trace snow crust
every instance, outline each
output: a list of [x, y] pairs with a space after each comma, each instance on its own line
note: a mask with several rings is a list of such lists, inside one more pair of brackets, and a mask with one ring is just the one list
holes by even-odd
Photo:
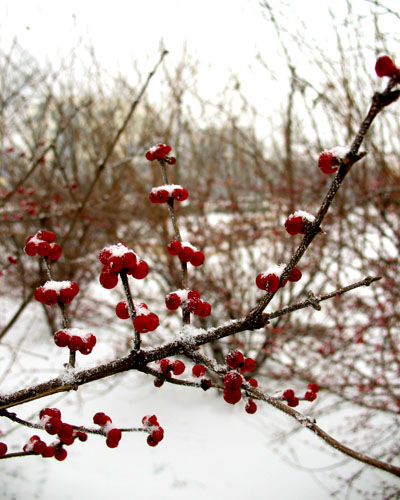
[[306, 211], [302, 210], [298, 210], [296, 211], [288, 217], [290, 218], [297, 217], [302, 217], [302, 218], [307, 220], [312, 223], [315, 219], [315, 216]]
[[343, 159], [347, 154], [349, 150], [349, 148], [345, 146], [337, 146], [323, 152], [328, 152], [332, 154], [333, 154], [334, 157], [338, 159]]
[[151, 192], [155, 194], [160, 191], [163, 190], [167, 191], [169, 193], [170, 197], [172, 196], [172, 192], [176, 189], [182, 189], [184, 188], [180, 185], [172, 184], [165, 184], [167, 185], [162, 185], [157, 187], [153, 187], [151, 191]]
[[285, 264], [280, 264], [269, 267], [262, 275], [265, 276], [272, 274], [276, 275], [279, 279], [282, 274], [286, 266]]
[[66, 289], [71, 287], [71, 281], [61, 281], [49, 280], [41, 287], [45, 290], [53, 290], [59, 293], [62, 289]]

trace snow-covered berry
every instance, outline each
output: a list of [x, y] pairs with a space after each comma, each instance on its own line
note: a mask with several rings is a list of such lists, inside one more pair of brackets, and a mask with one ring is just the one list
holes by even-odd
[[235, 369], [240, 367], [243, 365], [244, 361], [244, 355], [239, 351], [238, 350], [234, 350], [234, 351], [229, 352], [225, 359], [226, 364], [231, 368]]
[[160, 160], [165, 158], [171, 150], [171, 146], [164, 144], [158, 144], [148, 149], [150, 150], [146, 151], [145, 156], [148, 161]]
[[298, 210], [292, 214], [286, 219], [285, 224], [286, 231], [291, 235], [300, 234], [306, 234], [309, 225], [313, 223], [315, 219], [315, 217], [307, 212], [302, 210]]
[[257, 410], [257, 406], [253, 399], [251, 398], [249, 398], [247, 403], [245, 407], [245, 411], [249, 414], [254, 414]]

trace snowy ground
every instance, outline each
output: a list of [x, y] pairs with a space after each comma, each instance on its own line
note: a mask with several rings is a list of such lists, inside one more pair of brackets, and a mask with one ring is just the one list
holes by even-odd
[[[78, 392], [32, 403], [13, 409], [20, 417], [37, 421], [38, 411], [45, 406], [60, 407], [65, 422], [92, 427], [93, 414], [100, 410], [110, 415], [117, 426], [126, 427], [140, 426], [141, 418], [147, 414], [156, 414], [165, 431], [165, 438], [156, 448], [146, 445], [146, 435], [142, 433], [124, 434], [118, 448], [109, 450], [103, 437], [91, 435], [86, 443], [77, 442], [68, 448], [68, 457], [64, 462], [36, 457], [26, 457], [0, 461], [2, 476], [0, 487], [1, 498], [8, 500], [16, 499], [67, 500], [84, 496], [86, 500], [97, 499], [174, 500], [211, 498], [226, 499], [250, 497], [254, 500], [261, 499], [328, 499], [335, 482], [335, 473], [357, 471], [357, 464], [329, 451], [325, 445], [304, 428], [284, 442], [275, 439], [277, 428], [289, 429], [293, 422], [274, 409], [260, 405], [256, 415], [246, 415], [243, 402], [233, 407], [225, 403], [220, 395], [211, 390], [206, 393], [190, 388], [165, 385], [160, 389], [155, 388], [150, 378], [142, 374], [129, 373], [117, 378], [113, 388], [105, 381], [81, 387]], [[61, 350], [50, 344], [47, 337], [39, 336], [32, 345], [26, 343], [25, 330], [34, 338], [33, 331], [26, 328], [37, 314], [37, 309], [26, 314], [19, 327], [8, 333], [5, 339], [9, 344], [24, 339], [23, 347], [30, 348], [30, 354], [20, 355], [18, 359], [26, 374], [41, 380], [49, 378], [47, 371], [38, 370], [38, 359], [31, 352], [44, 353], [48, 359], [39, 365], [61, 366]], [[19, 451], [28, 438], [36, 432], [17, 426], [16, 430], [1, 439], [10, 445], [10, 451]], [[367, 476], [372, 487], [383, 476], [370, 469]], [[2, 381], [2, 392], [19, 377], [16, 373]], [[2, 368], [6, 367], [8, 348], [2, 346], [0, 361]], [[366, 498], [353, 490], [348, 498], [344, 490], [338, 497], [353, 499]], [[89, 365], [97, 363], [94, 358], [80, 356]], [[51, 442], [50, 436], [39, 431], [40, 436], [47, 442]], [[7, 430], [2, 421], [0, 431]], [[3, 321], [5, 315], [3, 300]]]

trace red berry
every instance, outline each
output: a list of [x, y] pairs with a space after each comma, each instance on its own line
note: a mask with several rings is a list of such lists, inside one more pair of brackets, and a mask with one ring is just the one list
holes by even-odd
[[164, 359], [159, 360], [158, 364], [159, 364], [161, 372], [164, 373], [170, 371], [172, 365], [171, 361], [167, 358], [162, 358]]
[[389, 77], [394, 76], [397, 72], [398, 74], [398, 69], [391, 58], [390, 57], [385, 55], [381, 57], [376, 61], [375, 70], [378, 77], [383, 77], [387, 76]]
[[198, 299], [191, 299], [187, 301], [187, 308], [190, 313], [194, 314], [198, 314], [198, 312], [202, 310], [203, 305], [202, 301]]
[[59, 299], [61, 303], [67, 304], [71, 302], [73, 302], [72, 301], [79, 291], [79, 289], [78, 285], [74, 282], [70, 282], [70, 286], [66, 288], [62, 288], [59, 293]]
[[38, 455], [43, 453], [44, 452], [45, 452], [47, 446], [44, 442], [40, 440], [36, 440], [33, 444], [32, 449], [33, 452]]
[[317, 384], [311, 383], [308, 385], [308, 389], [316, 393], [319, 391], [319, 386]]
[[190, 247], [186, 246], [184, 246], [180, 252], [179, 251], [178, 257], [181, 262], [189, 262], [192, 258], [194, 254], [194, 250]]
[[160, 388], [164, 383], [164, 379], [155, 379], [154, 382], [153, 381], [155, 387]]
[[283, 399], [287, 400], [287, 401], [294, 398], [295, 396], [294, 390], [288, 389], [284, 391], [282, 395]]
[[103, 270], [100, 275], [99, 280], [101, 284], [104, 288], [109, 289], [115, 288], [118, 282], [118, 274], [113, 272], [110, 272], [106, 270]]
[[323, 173], [327, 174], [331, 174], [336, 172], [338, 168], [339, 162], [338, 158], [335, 157], [332, 152], [326, 151], [325, 151], [320, 154], [318, 162], [318, 166]]
[[149, 268], [148, 269], [148, 265], [145, 261], [141, 260], [138, 260], [136, 265], [135, 268], [129, 273], [136, 279], [143, 279], [147, 276]]
[[201, 310], [197, 312], [197, 315], [201, 317], [206, 317], [210, 315], [211, 311], [211, 305], [207, 302], [203, 301], [202, 304]]
[[304, 398], [308, 401], [313, 401], [317, 398], [317, 394], [314, 392], [310, 390], [306, 392]]
[[291, 216], [286, 220], [285, 225], [286, 230], [290, 235], [301, 234], [305, 234], [307, 230], [307, 227], [305, 222], [301, 216]]
[[272, 273], [270, 274], [260, 273], [256, 278], [256, 283], [257, 287], [270, 293], [277, 291], [279, 287], [280, 279], [277, 275]]
[[257, 410], [257, 406], [255, 402], [254, 402], [252, 398], [249, 398], [248, 402], [245, 407], [245, 411], [249, 414], [254, 414]]
[[294, 267], [291, 271], [289, 276], [288, 279], [288, 280], [292, 282], [296, 282], [300, 280], [302, 276], [302, 274], [300, 270], [296, 267]]
[[55, 417], [51, 417], [46, 421], [45, 426], [45, 430], [51, 435], [57, 434], [61, 431], [63, 424], [61, 420], [59, 418]]
[[82, 442], [83, 442], [87, 441], [88, 437], [88, 435], [86, 433], [79, 431], [76, 432], [76, 437]]
[[135, 317], [134, 322], [134, 327], [137, 332], [142, 333], [146, 333], [150, 331], [154, 331], [159, 325], [159, 319], [157, 315], [153, 313], [150, 313], [146, 315], [139, 315]]
[[142, 424], [146, 426], [159, 426], [158, 421], [156, 415], [147, 415], [142, 418]]
[[64, 449], [66, 448], [56, 448], [54, 454], [55, 459], [59, 461], [64, 461], [67, 456], [67, 451]]
[[55, 344], [59, 347], [65, 347], [68, 345], [69, 339], [70, 336], [64, 331], [62, 330], [58, 330], [54, 335], [54, 340]]
[[121, 430], [116, 428], [114, 428], [109, 431], [108, 432], [106, 436], [107, 440], [119, 442], [122, 436]]
[[254, 371], [255, 367], [255, 361], [251, 358], [245, 358], [243, 368], [242, 366], [241, 371], [242, 373], [246, 372], [250, 372]]
[[132, 251], [128, 251], [121, 257], [123, 266], [128, 269], [132, 269], [136, 266], [137, 260], [137, 258], [134, 252]]
[[110, 417], [104, 413], [103, 412], [99, 412], [94, 415], [93, 420], [94, 424], [101, 426], [105, 426], [108, 422], [112, 422]]
[[7, 451], [7, 449], [8, 449], [6, 444], [2, 442], [0, 442], [0, 457], [2, 457], [6, 455]]
[[117, 317], [124, 320], [129, 318], [130, 316], [128, 305], [125, 301], [120, 301], [116, 306], [115, 310]]
[[56, 238], [54, 233], [50, 231], [43, 230], [39, 230], [36, 234], [37, 238], [38, 238], [49, 243], [53, 243], [54, 242]]
[[192, 256], [190, 260], [190, 262], [193, 266], [198, 267], [202, 265], [205, 259], [204, 254], [200, 251], [195, 251]]
[[74, 335], [69, 336], [68, 347], [72, 353], [80, 349], [83, 345], [83, 340], [80, 336]]
[[172, 157], [165, 158], [169, 164], [173, 165], [176, 164], [176, 158], [171, 156]]
[[47, 305], [51, 306], [57, 303], [58, 301], [58, 297], [57, 293], [54, 289], [48, 288], [50, 289], [45, 289], [44, 288], [42, 298], [43, 296], [43, 303]]
[[26, 242], [24, 249], [25, 253], [29, 256], [36, 256], [37, 252], [37, 244], [34, 242], [29, 240], [33, 237], [29, 237]]
[[257, 380], [253, 378], [249, 378], [248, 380], [247, 378], [247, 381], [251, 386], [255, 388], [258, 387], [258, 382]]
[[177, 360], [172, 363], [172, 370], [174, 375], [180, 375], [184, 372], [185, 368], [185, 365], [182, 361], [178, 360]]
[[37, 254], [41, 257], [43, 257], [48, 256], [48, 255], [50, 251], [50, 244], [44, 241], [40, 241], [42, 242], [37, 243]]
[[50, 458], [55, 456], [55, 451], [53, 447], [51, 446], [46, 446], [46, 448], [42, 453], [42, 457], [46, 458]]
[[235, 371], [230, 371], [224, 378], [224, 386], [229, 389], [239, 389], [243, 382], [243, 379], [241, 375]]
[[163, 439], [164, 435], [164, 431], [162, 427], [158, 427], [154, 429], [153, 429], [150, 434], [151, 440], [156, 444], [157, 444]]
[[13, 265], [15, 265], [19, 262], [18, 261], [15, 257], [11, 256], [7, 256], [9, 257], [7, 258], [9, 263]]
[[185, 188], [181, 187], [179, 188], [175, 188], [172, 192], [172, 198], [178, 201], [185, 201], [188, 197], [188, 192]]
[[205, 368], [204, 366], [200, 364], [197, 364], [192, 367], [192, 375], [199, 378], [204, 376], [205, 372]]
[[294, 407], [298, 406], [299, 402], [299, 399], [296, 397], [294, 397], [294, 398], [287, 401], [288, 405], [288, 406], [293, 407]]
[[62, 247], [59, 245], [55, 243], [51, 243], [53, 244], [50, 244], [50, 249], [48, 254], [48, 258], [53, 261], [55, 261], [59, 259], [62, 253]]
[[225, 388], [223, 392], [223, 397], [226, 402], [230, 404], [235, 404], [240, 401], [242, 395], [240, 389], [231, 389]]
[[181, 242], [177, 240], [174, 240], [170, 242], [167, 247], [167, 250], [170, 255], [174, 256], [178, 255], [181, 250], [182, 250], [182, 246]]
[[41, 410], [39, 415], [40, 419], [41, 419], [46, 416], [52, 417], [56, 418], [61, 419], [61, 411], [57, 408], [45, 408]]
[[190, 299], [199, 299], [200, 297], [200, 293], [196, 290], [190, 290], [189, 292], [188, 290], [187, 298]]
[[232, 351], [226, 356], [225, 361], [227, 365], [231, 368], [237, 368], [241, 366], [244, 362], [244, 357], [243, 355], [240, 351], [236, 350]]
[[174, 293], [171, 293], [166, 296], [165, 301], [166, 307], [170, 310], [177, 310], [181, 304], [181, 300], [178, 294]]
[[110, 270], [111, 271], [117, 273], [121, 271], [123, 267], [123, 265], [122, 258], [118, 256], [113, 256], [111, 257], [110, 257], [107, 264]]
[[154, 157], [153, 153], [152, 153], [149, 151], [147, 151], [145, 155], [146, 159], [149, 161], [154, 161], [155, 157]]
[[150, 434], [147, 438], [147, 442], [149, 446], [154, 447], [159, 443], [154, 442], [151, 437]]

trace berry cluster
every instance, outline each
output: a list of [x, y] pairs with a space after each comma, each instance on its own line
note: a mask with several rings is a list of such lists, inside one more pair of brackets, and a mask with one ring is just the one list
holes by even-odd
[[188, 242], [181, 242], [177, 240], [173, 240], [168, 244], [167, 249], [168, 253], [173, 256], [178, 256], [179, 260], [185, 263], [190, 262], [193, 266], [198, 267], [202, 265], [205, 258], [203, 252], [202, 252]]
[[147, 415], [142, 418], [142, 423], [149, 434], [147, 438], [147, 443], [152, 447], [156, 446], [164, 437], [164, 432], [163, 428], [159, 424], [156, 415]]
[[[225, 359], [226, 364], [233, 370], [228, 372], [224, 378], [224, 386], [223, 397], [226, 402], [230, 404], [235, 404], [241, 400], [242, 394], [240, 388], [245, 381], [241, 374], [253, 371], [255, 367], [255, 361], [251, 358], [247, 358], [238, 350], [229, 352]], [[253, 400], [249, 401], [245, 408], [248, 413], [255, 413], [257, 407]], [[255, 379], [249, 379], [247, 382], [253, 387], [257, 387], [258, 383]]]
[[299, 400], [295, 395], [294, 391], [292, 389], [288, 389], [284, 391], [282, 395], [283, 399], [287, 401], [288, 405], [289, 406], [294, 407], [298, 406], [299, 402]]
[[[285, 268], [284, 264], [274, 266], [270, 267], [266, 272], [258, 274], [256, 278], [256, 283], [257, 287], [261, 289], [270, 293], [276, 292], [280, 286], [280, 279], [281, 275]], [[282, 287], [286, 285], [288, 281], [295, 282], [299, 281], [301, 279], [302, 275], [301, 271], [295, 266], [291, 271], [287, 279], [282, 283]]]
[[[291, 389], [286, 389], [282, 394], [282, 398], [287, 401], [288, 405], [292, 407], [298, 406], [299, 402], [299, 398], [295, 396], [295, 392]], [[304, 400], [312, 402], [317, 398], [317, 393], [319, 390], [319, 385], [312, 383], [310, 383], [306, 392], [304, 396]]]
[[176, 164], [176, 158], [167, 156], [170, 152], [172, 148], [168, 145], [164, 144], [156, 144], [158, 145], [154, 146], [148, 150], [145, 154], [146, 159], [149, 161], [159, 160], [163, 160], [172, 165]]
[[96, 337], [91, 333], [83, 331], [77, 328], [65, 328], [54, 333], [54, 340], [55, 344], [59, 347], [68, 347], [72, 353], [78, 351], [83, 355], [87, 355], [91, 353], [96, 343]]
[[63, 304], [67, 304], [71, 302], [79, 292], [79, 287], [75, 282], [71, 281], [56, 281], [52, 280], [45, 283], [45, 284], [39, 287], [35, 291], [34, 296], [37, 301], [45, 304], [51, 306], [56, 304], [59, 302]]
[[25, 253], [29, 256], [34, 256], [38, 255], [41, 257], [46, 257], [51, 260], [55, 261], [59, 259], [61, 255], [62, 251], [62, 247], [55, 242], [55, 235], [53, 232], [44, 230], [39, 230], [36, 234], [27, 238], [24, 249]]
[[164, 185], [157, 187], [153, 187], [149, 195], [149, 199], [151, 203], [156, 204], [162, 204], [167, 202], [169, 198], [171, 198], [177, 201], [185, 201], [188, 197], [188, 191], [180, 185], [171, 184], [169, 185]]
[[375, 70], [378, 77], [389, 77], [394, 78], [398, 81], [400, 81], [400, 68], [397, 67], [389, 56], [386, 55], [381, 57], [376, 61]]
[[106, 434], [106, 445], [110, 448], [116, 448], [121, 440], [122, 434], [121, 430], [115, 427], [114, 426], [110, 417], [103, 412], [99, 412], [94, 415], [93, 420], [94, 423], [102, 427], [102, 431]]
[[146, 262], [142, 260], [131, 250], [125, 245], [121, 243], [117, 243], [117, 244], [106, 247], [100, 252], [98, 257], [103, 266], [99, 279], [102, 286], [107, 289], [112, 289], [117, 285], [119, 272], [125, 272], [137, 279], [142, 279], [146, 277], [148, 273], [148, 266]]
[[313, 401], [317, 398], [317, 394], [319, 390], [319, 386], [317, 384], [311, 383], [308, 385], [308, 389], [306, 392], [304, 396], [304, 399], [311, 402], [312, 401]]
[[49, 458], [53, 457], [59, 461], [63, 461], [67, 456], [67, 452], [61, 444], [57, 444], [57, 446], [49, 446], [36, 435], [33, 435], [29, 440], [23, 447], [23, 452], [32, 452], [45, 458]]
[[[141, 303], [133, 301], [133, 305], [135, 314], [134, 320], [133, 322], [135, 330], [140, 333], [146, 333], [150, 331], [154, 331], [159, 325], [159, 319], [157, 315], [149, 311], [148, 307], [145, 303], [141, 302]], [[130, 319], [130, 314], [128, 305], [126, 301], [120, 301], [116, 306], [115, 311], [118, 318], [123, 319]]]
[[176, 310], [180, 307], [187, 310], [191, 313], [198, 316], [202, 317], [206, 317], [210, 315], [211, 311], [211, 306], [208, 302], [200, 300], [200, 295], [198, 291], [194, 290], [177, 290], [168, 294], [165, 299], [166, 307], [170, 310]]
[[315, 218], [314, 216], [307, 212], [302, 210], [298, 210], [292, 214], [286, 219], [285, 224], [285, 228], [287, 232], [291, 235], [302, 234], [306, 234], [308, 227], [314, 222]]
[[170, 378], [173, 374], [177, 376], [181, 375], [185, 370], [185, 365], [182, 361], [178, 360], [172, 361], [168, 358], [164, 358], [157, 361], [160, 370], [161, 376], [155, 379], [154, 382], [155, 387], [160, 387], [163, 385], [166, 378]]

